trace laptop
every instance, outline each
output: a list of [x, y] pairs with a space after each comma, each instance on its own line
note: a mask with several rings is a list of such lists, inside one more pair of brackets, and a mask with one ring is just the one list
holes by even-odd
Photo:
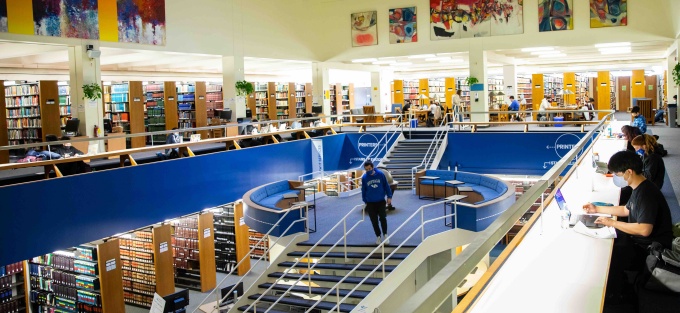
[[606, 162], [596, 161], [596, 167], [597, 165], [596, 172], [597, 173], [602, 174], [606, 174], [609, 172], [608, 169], [608, 163]]
[[[595, 221], [600, 215], [582, 214], [572, 214], [569, 223], [570, 226], [574, 226], [580, 221], [587, 227], [595, 227], [599, 228], [604, 226], [601, 224], [596, 224]], [[567, 203], [560, 189], [558, 188], [555, 195], [555, 199], [557, 203], [560, 210], [569, 210]]]

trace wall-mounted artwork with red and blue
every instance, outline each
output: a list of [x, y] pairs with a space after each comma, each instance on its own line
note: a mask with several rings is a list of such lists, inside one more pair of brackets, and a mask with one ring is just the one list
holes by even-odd
[[355, 13], [351, 14], [351, 24], [352, 47], [376, 45], [378, 44], [377, 26], [377, 11], [370, 11], [366, 12]]
[[118, 30], [119, 42], [129, 42], [156, 45], [164, 45], [166, 38], [165, 0], [117, 0]]
[[99, 29], [98, 0], [32, 0], [34, 31], [34, 35], [89, 39], [99, 39]]
[[400, 43], [417, 42], [417, 30], [416, 7], [409, 7], [405, 8], [389, 9], [389, 33], [390, 43]]
[[596, 28], [618, 26], [627, 26], [627, 0], [590, 0], [590, 28]]
[[456, 38], [467, 38], [519, 34], [523, 34], [523, 1], [515, 0], [430, 0], [430, 16], [431, 40], [440, 40]]
[[540, 32], [567, 30], [573, 30], [573, 0], [539, 0], [538, 6], [539, 28]]

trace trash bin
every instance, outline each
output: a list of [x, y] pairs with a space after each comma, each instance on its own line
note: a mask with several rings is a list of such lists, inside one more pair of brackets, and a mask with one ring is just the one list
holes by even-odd
[[410, 127], [413, 128], [417, 128], [418, 124], [418, 120], [416, 119], [411, 119], [410, 122]]
[[668, 109], [667, 116], [670, 128], [676, 128], [677, 126], [676, 122], [677, 116], [677, 104], [668, 104]]
[[[552, 119], [556, 122], [562, 122], [564, 121], [564, 117], [557, 117], [557, 116]], [[561, 127], [564, 125], [562, 124], [554, 124], [554, 127]]]

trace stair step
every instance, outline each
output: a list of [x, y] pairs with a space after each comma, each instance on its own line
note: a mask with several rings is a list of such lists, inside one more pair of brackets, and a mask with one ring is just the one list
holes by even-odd
[[[318, 275], [314, 274], [310, 276], [312, 281], [334, 282], [336, 283], [341, 281], [345, 276], [325, 275]], [[292, 280], [297, 280], [304, 276], [303, 279], [307, 279], [307, 275], [278, 272], [275, 272], [268, 275], [268, 277], [276, 278], [280, 278], [280, 277]], [[353, 284], [358, 284], [365, 278], [359, 277], [350, 276], [345, 279], [342, 283]], [[383, 279], [377, 278], [367, 278], [362, 284], [369, 285], [378, 285]]]
[[[294, 286], [291, 288], [291, 285], [279, 284], [266, 283], [258, 285], [258, 287], [263, 289], [267, 289], [272, 286], [271, 290], [285, 291], [290, 289], [289, 291], [309, 294], [310, 288], [306, 286]], [[369, 291], [356, 290], [350, 293], [351, 290], [345, 289], [340, 289], [338, 294], [342, 297], [349, 295], [348, 297], [362, 299], [368, 296]], [[311, 287], [311, 294], [320, 295], [325, 295], [329, 290], [333, 290], [330, 295], [336, 296], [336, 291], [335, 289], [319, 287]]]
[[[356, 259], [364, 259], [369, 253], [365, 253], [347, 252], [347, 258]], [[403, 260], [409, 255], [406, 253], [394, 253], [390, 259], [391, 260]], [[331, 252], [326, 255], [326, 258], [344, 258], [345, 254], [342, 252]], [[287, 254], [288, 256], [295, 257], [304, 257], [306, 252], [302, 251], [295, 251]], [[319, 258], [323, 256], [325, 252], [311, 252], [307, 255], [312, 258]], [[369, 259], [381, 259], [382, 255], [379, 253], [373, 253]]]
[[273, 310], [275, 309], [268, 310], [268, 308], [263, 308], [262, 305], [258, 305], [257, 309], [255, 310], [252, 306], [249, 310], [247, 305], [238, 308], [238, 310], [243, 312], [262, 313], [266, 313], [264, 312], [271, 313], [290, 313], [286, 311], [285, 311]]
[[[365, 271], [369, 272], [374, 270], [378, 265], [362, 265], [358, 266], [354, 264], [332, 263], [317, 263], [314, 265], [314, 269], [342, 270], [350, 271], [357, 267], [356, 271]], [[296, 262], [282, 262], [277, 265], [285, 268], [291, 268]], [[385, 265], [385, 271], [389, 272], [393, 271], [396, 266], [394, 265]], [[297, 268], [307, 268], [307, 264], [300, 262], [294, 266]], [[312, 265], [310, 263], [310, 268]]]
[[424, 139], [405, 139], [407, 140], [400, 141], [399, 144], [406, 143], [430, 143], [431, 141], [432, 140]]
[[[316, 301], [290, 297], [282, 297], [278, 303], [281, 304], [302, 307], [309, 308], [316, 303]], [[273, 296], [264, 296], [260, 297], [260, 294], [255, 294], [248, 297], [249, 299], [253, 300], [260, 298], [261, 302], [262, 301], [269, 302], [273, 303], [280, 299], [279, 297]], [[337, 305], [335, 302], [321, 301], [315, 306], [316, 309], [325, 310], [330, 310]], [[351, 312], [355, 307], [355, 305], [347, 304], [340, 304], [340, 312]]]

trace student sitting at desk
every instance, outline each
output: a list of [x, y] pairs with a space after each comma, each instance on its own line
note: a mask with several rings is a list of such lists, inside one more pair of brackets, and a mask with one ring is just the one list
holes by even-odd
[[661, 155], [657, 151], [658, 149], [656, 139], [650, 135], [644, 134], [634, 138], [631, 143], [637, 153], [641, 158], [643, 162], [643, 174], [647, 179], [651, 181], [660, 189], [662, 188], [664, 182], [665, 170], [665, 165]]
[[646, 119], [640, 112], [640, 106], [636, 106], [631, 109], [631, 114], [633, 118], [633, 120], [631, 124], [631, 126], [639, 128], [642, 134], [646, 133], [647, 127], [646, 123]]
[[[179, 148], [173, 148], [171, 149], [165, 149], [164, 153], [157, 152], [159, 153], [155, 154], [162, 160], [172, 159], [180, 157], [179, 156]], [[166, 144], [174, 144], [181, 143], [182, 139], [178, 131], [168, 134], [166, 140]], [[178, 130], [177, 126], [171, 130]]]
[[[57, 166], [60, 171], [64, 176], [82, 173], [87, 173], [92, 171], [91, 167], [86, 163], [82, 161], [76, 161], [72, 162], [57, 164]], [[51, 150], [59, 154], [64, 158], [69, 158], [85, 154], [77, 149], [71, 146], [71, 142], [59, 145], [53, 145]], [[57, 137], [54, 135], [46, 135], [46, 141], [57, 141]], [[70, 137], [65, 136], [60, 138], [60, 140], [70, 140]]]
[[538, 120], [541, 121], [547, 120], [546, 112], [551, 106], [550, 102], [549, 101], [548, 102], [549, 96], [545, 96], [542, 100], [539, 107], [539, 112], [537, 115]]
[[653, 242], [659, 242], [666, 248], [671, 248], [671, 242], [673, 238], [670, 210], [664, 196], [654, 183], [646, 179], [643, 173], [643, 163], [639, 156], [633, 152], [627, 151], [620, 151], [612, 156], [608, 163], [608, 170], [614, 174], [614, 181], [617, 186], [628, 185], [634, 190], [626, 206], [596, 206], [590, 203], [582, 207], [588, 213], [601, 213], [630, 218], [628, 223], [605, 217], [599, 217], [594, 223], [615, 227], [617, 234], [612, 253], [606, 290], [605, 305], [617, 304], [623, 300], [622, 293], [627, 282], [624, 271], [629, 270], [637, 271], [642, 270], [648, 253], [646, 248]]

